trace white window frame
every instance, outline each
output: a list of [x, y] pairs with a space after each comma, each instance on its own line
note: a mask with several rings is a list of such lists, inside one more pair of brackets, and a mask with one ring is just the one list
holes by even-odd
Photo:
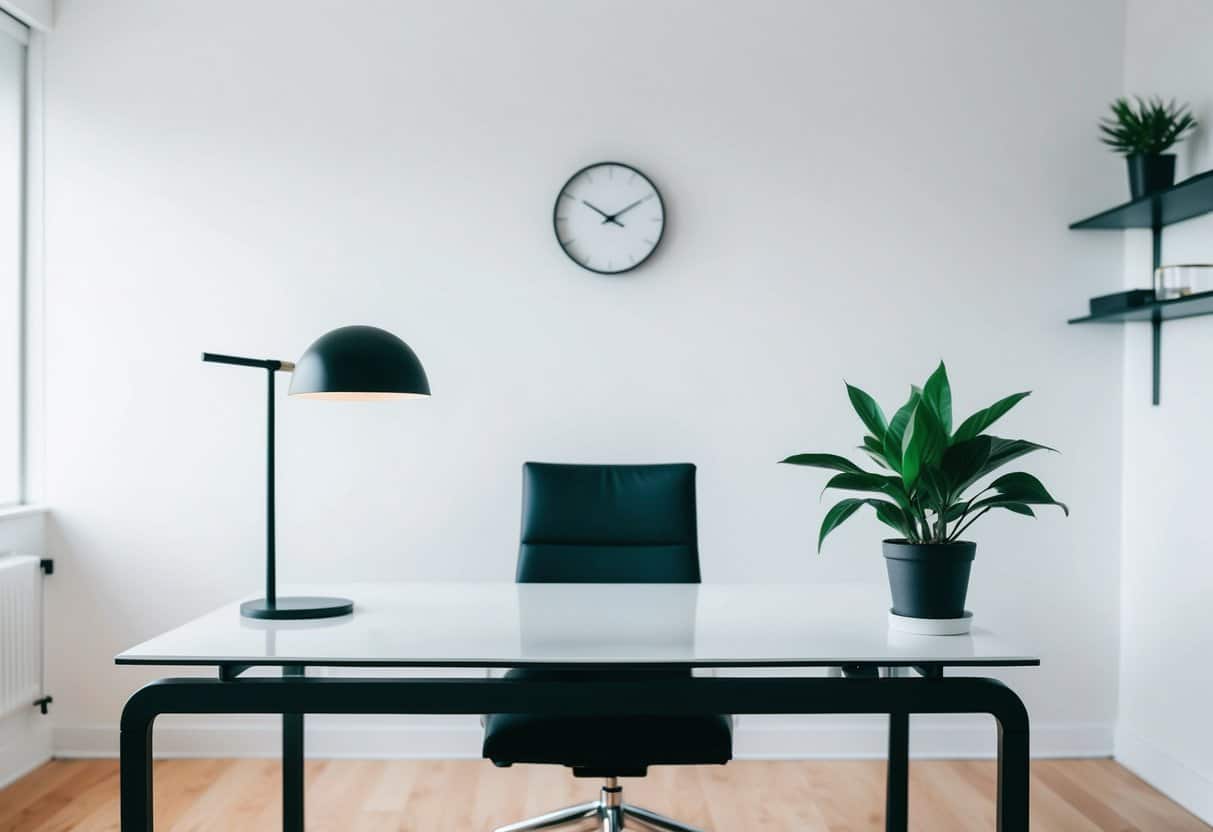
[[45, 228], [44, 215], [45, 193], [44, 90], [46, 33], [38, 29], [30, 29], [26, 68], [25, 125], [26, 137], [25, 148], [23, 308], [23, 379], [21, 500], [24, 505], [38, 505], [45, 499], [45, 430], [44, 407], [45, 351], [44, 344]]
[[0, 504], [0, 516], [24, 515], [37, 508], [43, 493], [43, 279], [44, 228], [43, 219], [43, 94], [45, 35], [0, 9], [0, 36], [12, 37], [26, 47], [23, 98], [23, 145], [22, 149], [21, 238], [19, 285], [19, 360], [18, 397], [19, 401], [17, 495], [16, 503]]

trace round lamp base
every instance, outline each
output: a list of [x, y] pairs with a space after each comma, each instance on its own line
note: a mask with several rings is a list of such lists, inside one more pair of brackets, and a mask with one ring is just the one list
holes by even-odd
[[353, 610], [353, 601], [344, 598], [299, 596], [301, 597], [279, 597], [272, 605], [264, 598], [243, 602], [240, 607], [240, 612], [243, 617], [258, 619], [285, 620], [315, 619], [337, 617], [351, 614]]

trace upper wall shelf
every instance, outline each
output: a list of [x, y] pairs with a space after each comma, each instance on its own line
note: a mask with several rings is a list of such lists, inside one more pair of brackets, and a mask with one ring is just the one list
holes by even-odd
[[1156, 229], [1213, 211], [1213, 170], [1190, 178], [1168, 188], [1123, 204], [1074, 223], [1068, 227], [1075, 230], [1147, 228]]

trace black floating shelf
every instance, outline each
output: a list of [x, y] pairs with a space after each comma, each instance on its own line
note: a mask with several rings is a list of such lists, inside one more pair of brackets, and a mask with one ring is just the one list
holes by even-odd
[[1070, 229], [1078, 230], [1147, 228], [1156, 229], [1213, 211], [1213, 170], [1187, 179], [1166, 189], [1126, 203], [1071, 224]]
[[[1156, 270], [1161, 262], [1162, 229], [1166, 226], [1199, 216], [1213, 211], [1213, 170], [1189, 178], [1168, 188], [1131, 201], [1071, 224], [1069, 228], [1075, 230], [1150, 229], [1152, 233], [1153, 266]], [[1174, 299], [1154, 302], [1138, 307], [1071, 319], [1068, 323], [1119, 323], [1141, 321], [1152, 323], [1153, 377], [1152, 402], [1158, 406], [1160, 399], [1161, 323], [1166, 320], [1213, 314], [1213, 291]]]
[[1079, 317], [1068, 320], [1069, 324], [1092, 323], [1150, 322], [1157, 320], [1171, 320], [1213, 314], [1213, 291], [1153, 302], [1144, 305], [1102, 314]]

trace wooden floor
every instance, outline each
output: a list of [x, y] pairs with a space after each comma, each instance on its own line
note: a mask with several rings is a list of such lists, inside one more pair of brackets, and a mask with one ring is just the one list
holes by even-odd
[[[307, 764], [308, 832], [351, 832], [488, 830], [498, 825], [596, 797], [596, 781], [574, 780], [564, 769], [532, 766], [501, 770], [479, 761], [311, 761]], [[883, 763], [864, 761], [826, 762], [738, 762], [722, 767], [653, 769], [648, 779], [624, 781], [626, 800], [717, 832], [765, 830], [852, 832], [882, 829]], [[1032, 782], [1033, 832], [1155, 832], [1211, 829], [1115, 763], [1104, 760], [1035, 761]], [[155, 763], [157, 830], [273, 831], [280, 823], [278, 764], [271, 760], [175, 760]], [[118, 774], [115, 760], [53, 761], [0, 792], [0, 832], [62, 832], [66, 830], [118, 830]], [[931, 832], [993, 830], [993, 763], [973, 761], [915, 761], [911, 766], [910, 829]]]

